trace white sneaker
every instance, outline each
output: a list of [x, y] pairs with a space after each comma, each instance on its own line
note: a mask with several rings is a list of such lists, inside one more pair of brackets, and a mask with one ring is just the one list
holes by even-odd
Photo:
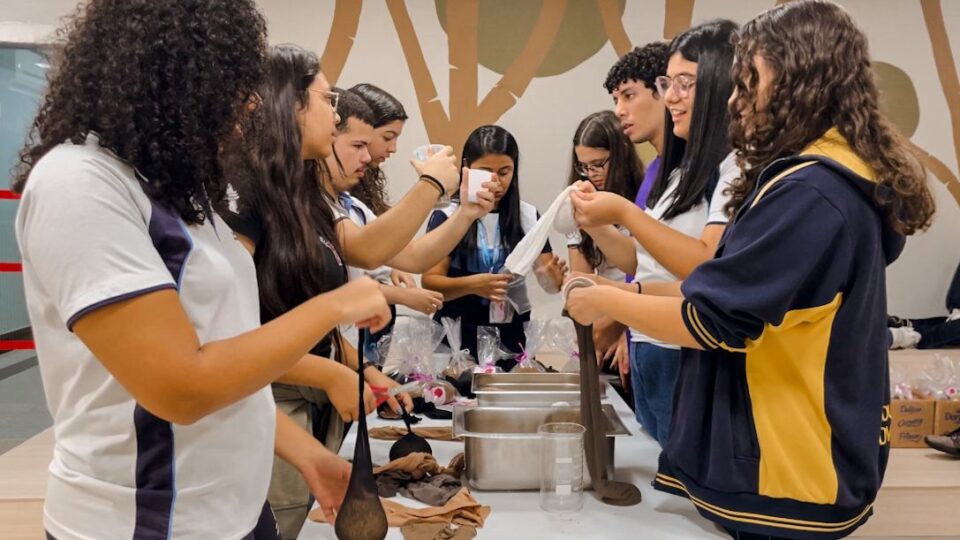
[[910, 327], [898, 327], [894, 328], [888, 328], [893, 337], [893, 341], [890, 347], [892, 349], [897, 349], [914, 348], [919, 342], [922, 336], [919, 332]]
[[947, 321], [952, 321], [960, 319], [960, 308], [956, 308], [951, 311], [951, 312], [947, 317]]

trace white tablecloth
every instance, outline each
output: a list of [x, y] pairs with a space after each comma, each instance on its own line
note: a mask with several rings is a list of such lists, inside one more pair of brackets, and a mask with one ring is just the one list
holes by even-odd
[[[656, 491], [650, 486], [655, 474], [659, 445], [640, 428], [630, 409], [614, 391], [608, 391], [607, 401], [612, 404], [633, 436], [617, 438], [615, 451], [616, 479], [633, 482], [642, 490], [643, 500], [640, 505], [625, 508], [606, 505], [595, 499], [592, 492], [585, 492], [584, 508], [578, 513], [562, 517], [544, 512], [539, 507], [539, 492], [496, 492], [472, 491], [479, 503], [492, 507], [492, 511], [483, 528], [478, 530], [478, 538], [518, 538], [533, 540], [550, 540], [560, 538], [583, 539], [654, 539], [658, 540], [715, 539], [730, 538], [710, 522], [700, 517], [690, 502], [682, 498]], [[313, 523], [308, 520], [300, 535], [301, 540], [336, 539], [333, 528], [326, 524]], [[438, 460], [443, 465], [463, 449], [463, 443], [429, 441]], [[375, 464], [387, 463], [391, 442], [371, 439], [372, 459]], [[356, 430], [351, 429], [340, 454], [352, 460]], [[402, 422], [386, 422], [373, 415], [368, 418], [369, 426], [402, 425]], [[436, 421], [425, 418], [418, 426], [435, 426], [450, 425], [450, 421]], [[422, 507], [420, 503], [398, 496], [397, 501], [412, 507]], [[402, 539], [399, 529], [391, 528], [387, 539]]]

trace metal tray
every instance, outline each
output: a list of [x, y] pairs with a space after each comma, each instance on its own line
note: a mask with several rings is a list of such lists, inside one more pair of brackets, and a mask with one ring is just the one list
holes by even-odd
[[[580, 402], [580, 375], [575, 373], [509, 373], [487, 374], [477, 373], [473, 379], [473, 391], [481, 407], [517, 406], [536, 407], [548, 407], [560, 405], [577, 406]], [[600, 388], [601, 400], [606, 396], [607, 383], [601, 383]]]
[[[465, 437], [465, 477], [469, 487], [480, 490], [539, 490], [540, 453], [540, 440], [537, 431], [542, 424], [553, 422], [580, 422], [580, 407], [456, 407], [454, 411], [454, 435]], [[611, 405], [603, 404], [603, 410], [608, 421], [607, 432], [608, 478], [613, 476], [614, 442], [616, 436], [629, 436], [630, 432], [622, 422]], [[584, 466], [584, 485], [589, 487], [589, 474]]]

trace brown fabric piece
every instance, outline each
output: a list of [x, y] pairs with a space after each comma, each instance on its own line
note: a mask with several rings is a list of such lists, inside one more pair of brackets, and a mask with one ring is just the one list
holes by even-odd
[[455, 527], [448, 524], [426, 523], [415, 523], [406, 525], [401, 528], [401, 532], [405, 540], [470, 540], [476, 536], [476, 529], [472, 527], [466, 526]]
[[492, 510], [488, 507], [480, 505], [466, 489], [461, 489], [447, 504], [441, 507], [433, 508], [413, 509], [389, 500], [384, 500], [383, 504], [387, 513], [388, 521], [391, 526], [401, 526], [411, 523], [451, 523], [459, 525], [465, 525], [477, 528], [481, 528]]
[[447, 467], [442, 467], [433, 455], [422, 453], [414, 453], [391, 462], [383, 466], [374, 468], [374, 474], [377, 475], [385, 472], [397, 470], [410, 473], [418, 480], [429, 474], [439, 474], [444, 473], [454, 475], [459, 475], [463, 470], [465, 462], [463, 453], [459, 454], [452, 459]]
[[414, 481], [411, 477], [410, 473], [395, 470], [382, 473], [376, 476], [379, 496], [383, 498], [391, 498], [398, 495], [401, 488], [409, 483]]
[[[481, 505], [465, 488], [459, 491], [447, 504], [441, 507], [414, 509], [386, 499], [381, 501], [388, 519], [389, 527], [401, 527], [413, 523], [452, 523], [457, 525], [481, 528], [491, 513], [490, 507]], [[309, 517], [312, 521], [322, 523], [326, 522], [323, 512], [318, 508], [311, 511]]]
[[398, 494], [434, 506], [441, 506], [447, 503], [459, 490], [462, 486], [460, 478], [465, 463], [462, 453], [455, 456], [447, 467], [442, 467], [431, 454], [415, 453], [374, 469], [380, 497], [391, 498]]
[[374, 468], [374, 474], [377, 475], [391, 471], [403, 471], [411, 474], [414, 479], [418, 480], [429, 474], [438, 474], [444, 470], [432, 455], [424, 453], [412, 453], [402, 458], [392, 461], [386, 465]]
[[[414, 428], [414, 433], [426, 439], [442, 441], [461, 441], [464, 439], [453, 436], [452, 427], [423, 427], [421, 428]], [[403, 427], [388, 426], [369, 429], [369, 437], [381, 440], [397, 440], [407, 434], [407, 429]]]
[[439, 507], [444, 505], [458, 493], [462, 487], [462, 483], [459, 477], [455, 477], [448, 474], [437, 474], [421, 481], [411, 482], [400, 486], [399, 493], [405, 497], [433, 506]]
[[465, 454], [461, 452], [451, 459], [444, 473], [453, 475], [454, 476], [460, 477], [465, 469], [466, 464], [465, 461]]
[[632, 506], [640, 503], [642, 499], [641, 492], [635, 485], [606, 478], [607, 462], [606, 443], [607, 421], [603, 412], [600, 400], [599, 380], [592, 326], [584, 326], [575, 322], [580, 353], [581, 383], [581, 420], [585, 428], [584, 441], [586, 459], [592, 482], [594, 492], [604, 503], [617, 506]]

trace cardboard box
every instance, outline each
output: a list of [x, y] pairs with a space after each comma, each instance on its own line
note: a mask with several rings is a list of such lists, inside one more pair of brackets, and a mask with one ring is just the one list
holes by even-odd
[[937, 400], [935, 409], [934, 434], [941, 435], [948, 433], [960, 428], [960, 400]]
[[926, 447], [924, 436], [933, 434], [936, 405], [935, 400], [891, 400], [891, 409], [890, 442], [892, 448], [917, 448]]

